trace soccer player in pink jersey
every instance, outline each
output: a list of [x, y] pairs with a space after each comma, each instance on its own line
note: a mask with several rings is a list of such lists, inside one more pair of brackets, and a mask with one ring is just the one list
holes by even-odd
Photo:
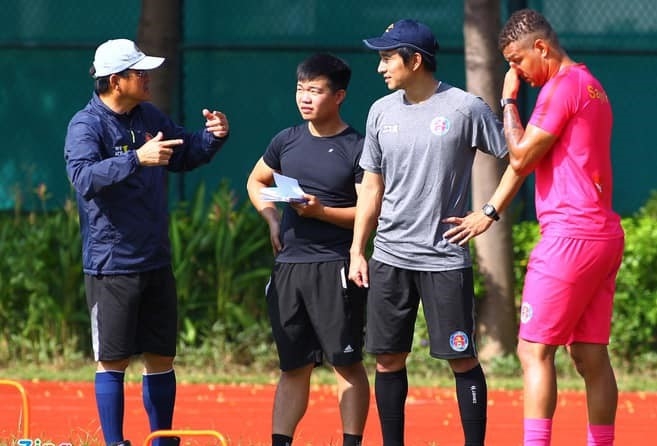
[[[535, 172], [535, 198], [537, 218], [541, 229], [541, 239], [530, 255], [523, 293], [518, 348], [524, 379], [524, 446], [549, 446], [557, 397], [557, 384], [554, 362], [555, 353], [560, 345], [565, 345], [586, 386], [588, 417], [588, 446], [613, 445], [618, 391], [608, 349], [616, 276], [622, 259], [624, 236], [619, 217], [612, 209], [612, 172], [610, 154], [612, 111], [605, 90], [584, 64], [574, 62], [561, 47], [556, 34], [546, 19], [536, 11], [525, 9], [513, 13], [499, 35], [499, 47], [510, 66], [504, 81], [502, 102], [504, 128], [512, 168], [522, 176]], [[541, 89], [526, 128], [521, 123], [516, 102], [521, 80]]]

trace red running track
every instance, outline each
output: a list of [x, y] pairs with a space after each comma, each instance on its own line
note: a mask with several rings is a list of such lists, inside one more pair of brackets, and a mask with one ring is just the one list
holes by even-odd
[[[274, 385], [235, 384], [231, 385], [197, 384], [179, 384], [174, 424], [175, 429], [207, 429], [219, 431], [228, 439], [231, 446], [266, 446], [270, 439], [271, 406], [274, 390]], [[68, 442], [74, 445], [95, 446], [102, 445], [94, 398], [93, 383], [42, 382], [21, 382], [29, 398], [30, 438], [57, 444]], [[411, 446], [462, 446], [463, 439], [453, 390], [440, 388], [410, 388], [407, 402], [406, 419], [406, 445]], [[633, 446], [643, 444], [657, 444], [657, 393], [634, 392], [620, 394], [616, 432], [616, 446]], [[308, 410], [295, 435], [295, 446], [341, 445], [341, 433], [334, 386], [313, 386]], [[502, 391], [490, 390], [489, 395], [487, 446], [522, 446], [522, 393], [518, 391]], [[586, 410], [583, 392], [560, 392], [554, 427], [552, 444], [560, 446], [582, 446], [586, 444]], [[140, 383], [127, 383], [126, 390], [125, 436], [136, 446], [141, 445], [148, 434], [147, 419], [142, 405]], [[0, 445], [9, 445], [20, 436], [19, 423], [21, 400], [18, 391], [8, 386], [0, 386]], [[381, 444], [376, 407], [372, 401], [363, 445], [372, 446]], [[189, 437], [183, 444], [212, 444], [211, 438]]]

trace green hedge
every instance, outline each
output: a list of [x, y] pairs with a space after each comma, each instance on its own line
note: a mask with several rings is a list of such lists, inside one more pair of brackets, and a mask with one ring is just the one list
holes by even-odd
[[[204, 187], [199, 188], [193, 200], [176, 207], [171, 214], [171, 235], [173, 259], [180, 303], [180, 352], [183, 361], [204, 364], [223, 362], [248, 365], [262, 359], [275, 361], [265, 309], [264, 288], [270, 272], [272, 256], [266, 224], [248, 203], [240, 202], [226, 185], [222, 185], [208, 200]], [[50, 363], [90, 357], [89, 326], [82, 278], [78, 216], [73, 202], [69, 201], [60, 211], [52, 212], [14, 213], [0, 215], [0, 244], [2, 251], [0, 266], [0, 365], [12, 360]], [[637, 215], [623, 219], [626, 236], [626, 251], [618, 279], [611, 349], [614, 356], [631, 364], [631, 358], [656, 351], [657, 345], [657, 227], [657, 199], [654, 195]], [[520, 298], [528, 254], [539, 237], [536, 222], [520, 222], [513, 227], [517, 302]], [[45, 202], [47, 195], [45, 190], [39, 190], [39, 197]], [[479, 282], [478, 293], [484, 293]]]

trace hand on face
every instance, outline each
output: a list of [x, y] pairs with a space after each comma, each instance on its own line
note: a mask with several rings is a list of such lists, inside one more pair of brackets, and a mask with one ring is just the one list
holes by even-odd
[[518, 93], [520, 86], [520, 77], [518, 72], [516, 68], [510, 67], [505, 75], [503, 89], [502, 98], [517, 98]]

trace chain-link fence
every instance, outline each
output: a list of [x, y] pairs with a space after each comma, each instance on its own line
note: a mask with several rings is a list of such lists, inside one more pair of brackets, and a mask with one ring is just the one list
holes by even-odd
[[[299, 121], [294, 99], [296, 64], [314, 51], [327, 50], [347, 59], [354, 72], [343, 114], [347, 121], [362, 131], [370, 103], [388, 92], [376, 71], [377, 55], [363, 49], [362, 39], [380, 34], [393, 20], [413, 17], [430, 25], [440, 41], [438, 77], [464, 88], [463, 23], [463, 1], [453, 0], [423, 0], [402, 2], [386, 0], [242, 0], [238, 2], [213, 2], [184, 0], [181, 17], [184, 38], [180, 45], [183, 67], [180, 106], [175, 112], [191, 129], [202, 125], [200, 109], [207, 106], [225, 111], [231, 120], [232, 138], [212, 164], [185, 176], [184, 187], [173, 187], [175, 198], [188, 197], [202, 180], [211, 188], [226, 178], [242, 197], [247, 174], [275, 132]], [[51, 195], [46, 206], [60, 206], [71, 193], [64, 169], [63, 140], [69, 118], [88, 101], [93, 87], [88, 72], [95, 47], [104, 40], [119, 37], [136, 38], [140, 9], [139, 0], [115, 0], [111, 2], [83, 2], [71, 0], [0, 0], [3, 14], [0, 20], [0, 110], [5, 146], [0, 164], [0, 209], [33, 208], [43, 204], [34, 192], [43, 183]], [[615, 200], [619, 212], [630, 213], [641, 205], [655, 185], [652, 170], [657, 161], [650, 139], [653, 100], [657, 95], [657, 11], [652, 0], [552, 0], [536, 1], [500, 0], [502, 22], [510, 9], [521, 5], [541, 10], [552, 23], [572, 58], [586, 63], [605, 85], [615, 109], [613, 151], [616, 181]]]

